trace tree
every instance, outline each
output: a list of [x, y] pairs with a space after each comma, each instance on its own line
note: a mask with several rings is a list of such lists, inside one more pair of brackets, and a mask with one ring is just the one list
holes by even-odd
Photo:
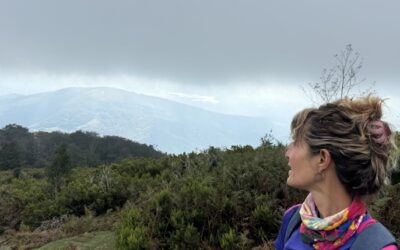
[[[28, 129], [19, 125], [15, 124], [9, 124], [0, 130], [0, 148], [2, 148], [6, 151], [12, 152], [11, 156], [14, 162], [14, 163], [18, 162], [16, 166], [11, 163], [10, 168], [21, 167], [21, 166], [25, 167], [27, 165], [34, 165], [33, 144], [33, 138], [32, 134], [30, 134]], [[15, 157], [12, 155], [16, 155]]]
[[[354, 51], [351, 44], [349, 44], [338, 54], [334, 55], [337, 63], [329, 69], [323, 69], [319, 82], [311, 83], [308, 84], [307, 88], [302, 88], [303, 91], [314, 104], [320, 104], [330, 102], [347, 96], [352, 97], [357, 96], [353, 91], [362, 84], [366, 79], [360, 79], [358, 75], [363, 65], [363, 59], [361, 58], [359, 53]], [[362, 95], [374, 93], [372, 87], [360, 92], [358, 95]]]
[[22, 166], [20, 155], [17, 144], [13, 141], [12, 141], [3, 145], [0, 150], [0, 170], [14, 169], [19, 168]]
[[50, 185], [54, 192], [54, 195], [56, 195], [60, 189], [61, 186], [64, 178], [70, 171], [71, 170], [70, 163], [70, 158], [67, 152], [67, 148], [65, 144], [63, 144], [57, 149], [54, 160], [52, 162], [48, 168], [47, 166], [47, 175]]

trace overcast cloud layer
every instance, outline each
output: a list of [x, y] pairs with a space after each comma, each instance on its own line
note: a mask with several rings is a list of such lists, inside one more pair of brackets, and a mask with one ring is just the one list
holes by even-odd
[[101, 0], [85, 1], [76, 0], [60, 1], [47, 0], [27, 1], [16, 0], [10, 1], [0, 0], [0, 73], [46, 72], [54, 74], [82, 74], [87, 75], [126, 74], [153, 79], [159, 79], [187, 84], [220, 84], [245, 81], [262, 82], [266, 79], [277, 82], [282, 81], [299, 82], [317, 79], [322, 68], [333, 64], [333, 55], [350, 43], [365, 59], [363, 71], [369, 80], [390, 84], [399, 83], [400, 53], [400, 28], [399, 1], [346, 0], [328, 1], [276, 1], [256, 0], [248, 1], [226, 0], [211, 0], [193, 1], [187, 0], [105, 1]]
[[286, 130], [294, 113], [310, 104], [299, 86], [318, 81], [322, 69], [335, 65], [334, 55], [344, 49], [347, 44], [352, 44], [354, 49], [360, 53], [364, 61], [359, 77], [367, 79], [363, 88], [374, 82], [378, 95], [387, 99], [388, 119], [400, 128], [400, 73], [400, 1], [350, 0], [323, 1], [317, 0], [287, 1], [257, 0], [167, 0], [114, 1], [96, 0], [37, 0], [33, 1], [11, 0], [0, 0], [0, 95], [12, 93], [27, 94], [79, 86], [89, 87], [102, 86], [115, 87], [144, 94], [162, 97], [218, 112], [254, 116], [266, 116]]

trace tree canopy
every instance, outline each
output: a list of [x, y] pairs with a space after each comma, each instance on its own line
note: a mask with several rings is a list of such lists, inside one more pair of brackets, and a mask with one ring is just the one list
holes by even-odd
[[61, 145], [65, 145], [70, 157], [71, 164], [75, 166], [95, 166], [101, 164], [106, 164], [130, 157], [137, 157], [156, 158], [161, 157], [163, 153], [154, 149], [152, 145], [146, 145], [116, 136], [100, 136], [94, 132], [78, 131], [70, 134], [59, 132], [29, 132], [28, 129], [16, 124], [10, 124], [0, 130], [0, 170], [20, 168], [21, 167], [44, 167], [48, 166], [52, 163], [57, 150], [59, 149]]

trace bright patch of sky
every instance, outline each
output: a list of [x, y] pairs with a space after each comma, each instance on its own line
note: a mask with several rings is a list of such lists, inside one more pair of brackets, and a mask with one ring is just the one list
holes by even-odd
[[216, 112], [248, 116], [265, 116], [269, 117], [282, 116], [286, 113], [292, 114], [294, 107], [300, 105], [304, 106], [306, 102], [299, 87], [293, 84], [260, 83], [248, 82], [202, 86], [198, 85], [186, 85], [164, 80], [158, 80], [136, 77], [128, 75], [104, 76], [88, 76], [72, 74], [68, 75], [59, 75], [43, 73], [39, 74], [1, 74], [0, 81], [1, 95], [10, 94], [30, 94], [49, 91], [53, 91], [61, 88], [74, 87], [111, 87], [118, 88], [142, 94], [160, 97], [195, 106]]
[[[31, 94], [56, 90], [69, 87], [112, 87], [147, 95], [160, 97], [216, 112], [230, 114], [248, 116], [261, 116], [269, 119], [282, 129], [288, 129], [291, 118], [299, 110], [312, 105], [311, 101], [307, 99], [301, 88], [307, 85], [288, 82], [275, 83], [271, 82], [246, 82], [203, 86], [197, 85], [185, 85], [165, 80], [157, 80], [126, 75], [102, 76], [93, 76], [73, 74], [63, 75], [43, 73], [39, 74], [6, 74], [2, 73], [0, 79], [1, 95], [16, 93], [21, 94]], [[377, 84], [373, 87], [381, 97], [386, 98], [385, 111], [385, 117], [396, 128], [400, 128], [400, 97], [396, 94], [400, 92], [400, 87], [392, 85]]]

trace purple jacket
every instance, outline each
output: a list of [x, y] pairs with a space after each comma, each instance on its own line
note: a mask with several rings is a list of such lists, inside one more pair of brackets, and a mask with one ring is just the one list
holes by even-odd
[[[301, 239], [299, 226], [297, 226], [287, 241], [285, 243], [285, 237], [288, 226], [290, 220], [294, 214], [299, 209], [295, 209], [300, 206], [297, 205], [290, 208], [285, 212], [280, 230], [277, 238], [274, 243], [277, 250], [312, 250], [314, 249], [312, 245], [304, 243]], [[349, 240], [347, 240], [345, 244], [337, 249], [340, 250], [350, 249], [358, 234], [354, 234]], [[368, 213], [363, 219], [361, 225], [369, 220], [373, 220]], [[391, 245], [383, 248], [385, 250], [393, 249], [397, 249], [396, 245]]]

